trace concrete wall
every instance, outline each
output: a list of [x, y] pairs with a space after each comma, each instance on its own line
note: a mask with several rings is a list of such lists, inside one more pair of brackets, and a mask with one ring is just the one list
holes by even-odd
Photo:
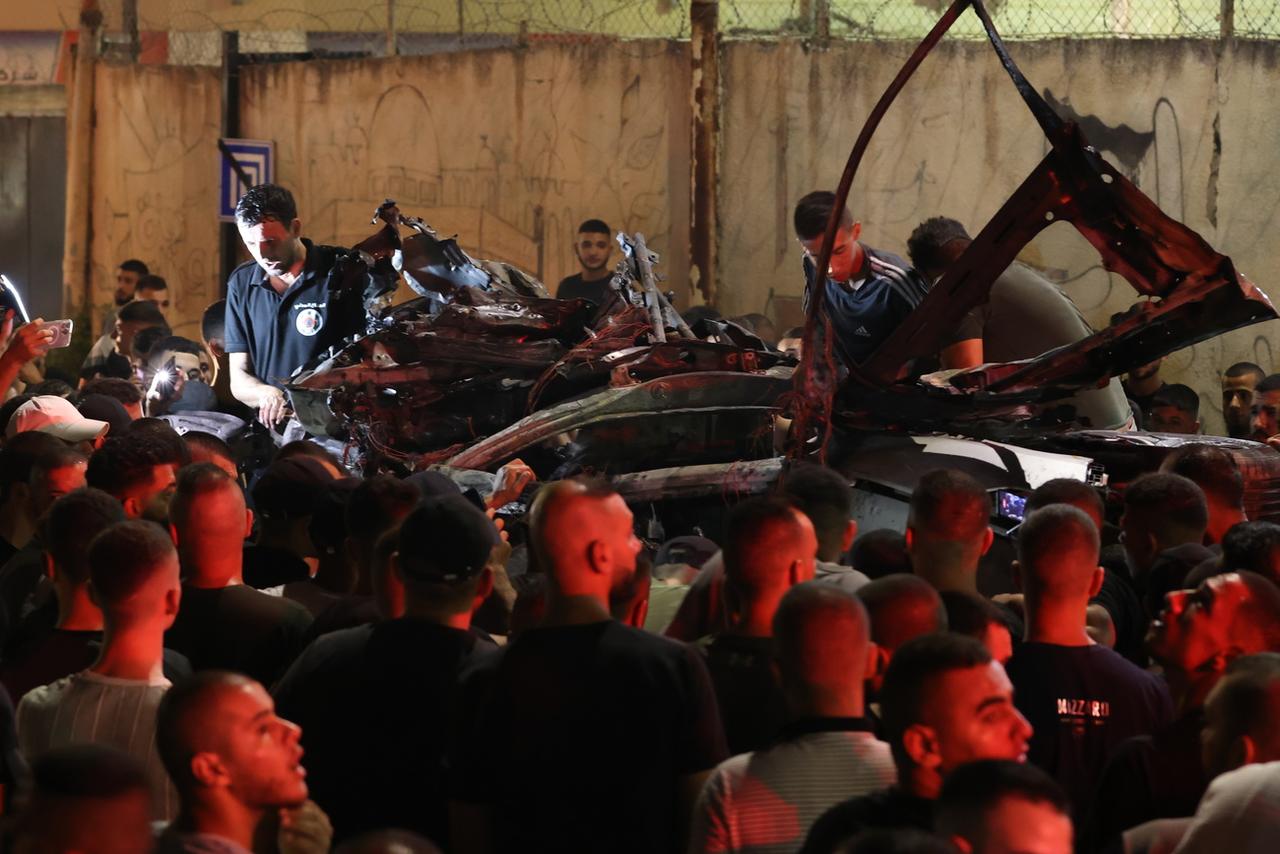
[[[1262, 288], [1280, 299], [1280, 215], [1280, 180], [1274, 160], [1280, 145], [1280, 119], [1270, 107], [1280, 80], [1280, 43], [1239, 43], [1218, 54], [1213, 43], [1088, 41], [1014, 44], [1011, 52], [1033, 85], [1079, 116], [1090, 141], [1169, 213], [1198, 231]], [[761, 310], [769, 293], [798, 295], [800, 256], [789, 219], [794, 202], [810, 189], [834, 187], [864, 119], [909, 52], [910, 46], [837, 44], [824, 51], [806, 51], [800, 44], [736, 43], [727, 46], [722, 68], [724, 90], [720, 241], [722, 309], [729, 313]], [[945, 43], [927, 60], [901, 95], [874, 138], [849, 199], [868, 244], [905, 255], [905, 240], [918, 222], [937, 213], [956, 217], [976, 233], [1046, 152], [1045, 142], [988, 45]], [[1134, 293], [1121, 278], [1103, 271], [1092, 248], [1066, 224], [1051, 227], [1027, 247], [1023, 258], [1062, 283], [1096, 326], [1134, 301]], [[1188, 383], [1202, 395], [1202, 418], [1211, 431], [1221, 428], [1218, 372], [1239, 359], [1256, 361], [1269, 371], [1280, 368], [1272, 353], [1276, 324], [1248, 328], [1177, 353], [1168, 360], [1167, 379]]]
[[454, 234], [473, 256], [507, 261], [539, 275], [551, 289], [577, 269], [572, 247], [577, 226], [584, 218], [603, 217], [614, 230], [642, 231], [662, 257], [670, 286], [683, 296], [688, 291], [689, 143], [687, 46], [670, 43], [543, 45], [520, 51], [496, 51], [391, 60], [281, 64], [246, 69], [242, 77], [242, 134], [276, 141], [278, 180], [296, 192], [305, 233], [319, 241], [350, 245], [371, 233], [370, 216], [383, 198], [395, 197], [404, 213], [420, 216], [445, 236]]
[[199, 320], [208, 303], [218, 299], [217, 154], [221, 86], [218, 69], [99, 65], [95, 82], [95, 113], [91, 266], [95, 311], [95, 331], [102, 308], [110, 304], [115, 287], [114, 269], [123, 259], [138, 257], [169, 282], [172, 303], [167, 313], [176, 334], [199, 339]]

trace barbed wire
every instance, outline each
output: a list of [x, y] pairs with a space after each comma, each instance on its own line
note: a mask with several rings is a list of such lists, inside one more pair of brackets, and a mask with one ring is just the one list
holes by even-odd
[[[412, 51], [415, 44], [437, 47], [444, 41], [460, 44], [519, 38], [561, 38], [684, 39], [690, 36], [690, 0], [243, 0], [228, 4], [212, 4], [205, 0], [154, 0], [140, 5], [139, 30], [187, 33], [238, 32], [271, 45], [271, 33], [292, 33], [294, 51], [300, 38], [331, 52], [378, 52], [387, 46], [389, 32]], [[994, 21], [1006, 39], [1103, 38], [1219, 38], [1223, 33], [1223, 0], [986, 0]], [[832, 39], [877, 40], [920, 39], [930, 28], [950, 0], [719, 0], [719, 29], [726, 38], [804, 38], [826, 31]], [[1280, 39], [1280, 4], [1273, 0], [1234, 0], [1233, 37]], [[980, 38], [983, 33], [975, 15], [967, 14], [953, 27], [951, 38]], [[108, 30], [121, 28], [125, 0], [103, 0]]]

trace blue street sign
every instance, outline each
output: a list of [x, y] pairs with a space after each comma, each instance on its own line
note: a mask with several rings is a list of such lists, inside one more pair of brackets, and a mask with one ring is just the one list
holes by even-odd
[[[223, 142], [237, 162], [252, 186], [273, 181], [274, 169], [274, 145], [272, 141], [246, 139], [224, 139]], [[218, 149], [217, 154], [219, 165], [219, 221], [234, 222], [234, 213], [238, 200], [248, 188], [243, 184], [222, 151]]]

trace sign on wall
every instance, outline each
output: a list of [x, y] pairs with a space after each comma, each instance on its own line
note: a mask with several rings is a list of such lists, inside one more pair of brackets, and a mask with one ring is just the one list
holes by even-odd
[[220, 139], [219, 144], [219, 221], [232, 222], [238, 200], [249, 187], [259, 184], [272, 182], [274, 173], [274, 141], [243, 139]]

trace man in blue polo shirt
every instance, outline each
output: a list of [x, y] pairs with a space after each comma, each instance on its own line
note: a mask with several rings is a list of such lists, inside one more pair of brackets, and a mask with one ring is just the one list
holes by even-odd
[[236, 207], [236, 222], [240, 236], [253, 260], [237, 267], [228, 279], [226, 306], [225, 348], [229, 358], [231, 392], [238, 400], [257, 411], [262, 424], [273, 427], [289, 415], [283, 387], [293, 373], [324, 351], [365, 330], [367, 298], [394, 289], [394, 278], [366, 269], [353, 252], [336, 247], [315, 244], [302, 237], [295, 201], [288, 189], [267, 183], [247, 190]]
[[[928, 290], [928, 284], [907, 262], [895, 255], [870, 248], [858, 242], [862, 227], [845, 208], [842, 215], [826, 277], [824, 296], [835, 336], [835, 349], [844, 363], [856, 365], [866, 360], [923, 299]], [[797, 236], [805, 251], [806, 307], [815, 281], [814, 265], [820, 253], [828, 220], [835, 202], [834, 192], [816, 191], [806, 195], [798, 202], [794, 212], [794, 225]]]

